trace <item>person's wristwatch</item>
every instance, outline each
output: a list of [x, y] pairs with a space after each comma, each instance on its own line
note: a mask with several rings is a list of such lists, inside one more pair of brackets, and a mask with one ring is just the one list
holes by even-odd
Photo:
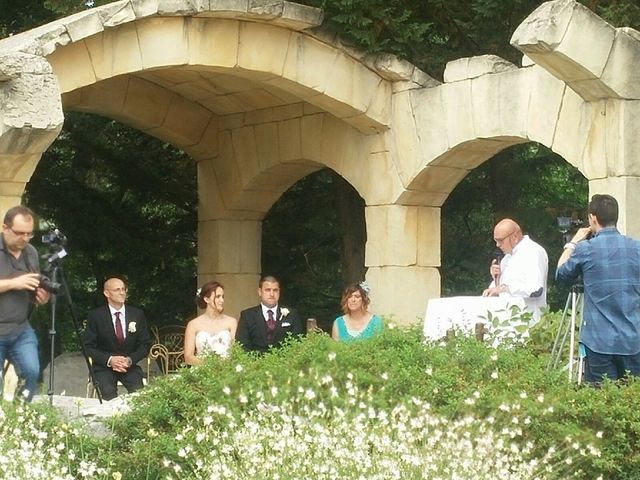
[[572, 241], [567, 243], [566, 243], [563, 248], [564, 249], [569, 249], [574, 250], [576, 247], [576, 243]]

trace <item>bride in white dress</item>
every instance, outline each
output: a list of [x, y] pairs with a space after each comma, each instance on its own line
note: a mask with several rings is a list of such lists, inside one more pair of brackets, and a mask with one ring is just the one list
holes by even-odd
[[185, 333], [184, 348], [184, 354], [185, 362], [190, 365], [198, 365], [202, 363], [202, 356], [212, 353], [225, 357], [229, 355], [230, 349], [235, 337], [237, 323], [236, 319], [224, 314], [224, 288], [219, 282], [207, 282], [199, 291], [197, 297], [198, 307], [205, 310], [202, 314], [188, 322]]

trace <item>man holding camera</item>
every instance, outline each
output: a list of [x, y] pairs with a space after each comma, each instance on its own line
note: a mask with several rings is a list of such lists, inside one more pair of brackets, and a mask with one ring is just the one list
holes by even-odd
[[565, 244], [556, 272], [556, 280], [572, 284], [582, 275], [584, 286], [584, 307], [580, 343], [584, 345], [586, 354], [585, 381], [598, 386], [606, 377], [612, 380], [623, 378], [627, 373], [640, 376], [640, 242], [621, 234], [616, 227], [618, 216], [618, 204], [614, 197], [607, 195], [593, 195], [588, 207], [589, 226], [578, 230], [571, 241]]
[[20, 379], [24, 381], [24, 388], [21, 393], [27, 401], [30, 401], [37, 390], [40, 371], [37, 336], [28, 321], [34, 304], [41, 305], [49, 300], [50, 294], [40, 287], [39, 260], [37, 251], [29, 242], [33, 238], [36, 218], [32, 210], [23, 206], [15, 206], [7, 211], [4, 218], [0, 240], [0, 367], [0, 392], [3, 386], [2, 372], [6, 358], [13, 364]]

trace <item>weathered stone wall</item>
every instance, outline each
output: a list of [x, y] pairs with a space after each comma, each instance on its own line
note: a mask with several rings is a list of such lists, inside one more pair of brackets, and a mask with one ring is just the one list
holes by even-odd
[[12, 206], [19, 203], [23, 190], [42, 154], [56, 138], [62, 128], [63, 118], [59, 91], [55, 77], [50, 66], [44, 58], [33, 54], [18, 52], [4, 52], [0, 49], [0, 209], [2, 213]]

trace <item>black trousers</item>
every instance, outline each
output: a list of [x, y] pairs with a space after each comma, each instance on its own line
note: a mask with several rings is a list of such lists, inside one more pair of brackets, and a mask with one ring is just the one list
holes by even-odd
[[94, 368], [94, 376], [103, 399], [110, 400], [117, 396], [117, 383], [119, 380], [129, 393], [135, 392], [143, 387], [143, 379], [144, 375], [142, 369], [137, 365], [133, 365], [125, 372], [121, 373], [105, 368]]

